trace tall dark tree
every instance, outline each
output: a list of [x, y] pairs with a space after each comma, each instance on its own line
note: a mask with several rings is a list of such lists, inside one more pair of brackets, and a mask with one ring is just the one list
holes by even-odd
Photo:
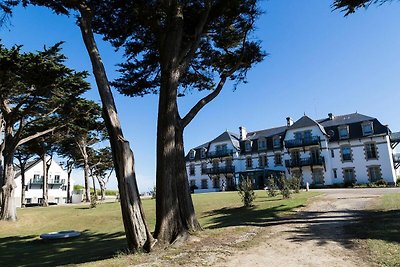
[[155, 242], [148, 228], [142, 206], [137, 185], [134, 161], [134, 155], [130, 147], [129, 143], [124, 137], [113, 96], [104, 66], [94, 36], [92, 26], [92, 21], [96, 14], [93, 7], [97, 5], [100, 1], [92, 0], [88, 1], [82, 0], [69, 1], [33, 0], [32, 1], [26, 0], [15, 1], [1, 0], [0, 7], [8, 17], [12, 14], [12, 8], [21, 3], [25, 6], [29, 4], [42, 6], [46, 6], [58, 14], [65, 15], [75, 14], [77, 17], [77, 24], [81, 31], [84, 43], [91, 61], [96, 82], [102, 103], [103, 114], [110, 140], [118, 185], [120, 197], [120, 202], [124, 227], [129, 249], [133, 251], [143, 250], [150, 251]]
[[357, 9], [362, 8], [366, 8], [372, 4], [378, 4], [380, 5], [386, 2], [393, 2], [393, 0], [334, 0], [333, 5], [334, 9], [337, 9], [343, 11], [341, 12], [345, 12], [345, 16], [355, 12]]
[[26, 168], [28, 167], [28, 163], [34, 159], [36, 155], [27, 145], [28, 144], [25, 144], [18, 147], [15, 154], [15, 157], [17, 160], [16, 166], [20, 169], [19, 170], [21, 177], [21, 207], [25, 207], [26, 203], [25, 202], [25, 194], [27, 183], [25, 175]]
[[[252, 34], [255, 21], [260, 13], [255, 0], [246, 1], [237, 0], [157, 1], [123, 1], [105, 0], [95, 6], [94, 28], [117, 48], [124, 47], [127, 62], [120, 64], [121, 77], [112, 84], [122, 93], [129, 96], [141, 96], [151, 93], [159, 93], [157, 138], [156, 209], [156, 220], [155, 237], [163, 244], [171, 243], [191, 231], [198, 230], [200, 226], [196, 218], [188, 184], [184, 156], [183, 133], [185, 128], [205, 105], [212, 101], [221, 91], [227, 81], [231, 80], [236, 84], [245, 80], [247, 71], [256, 63], [261, 61], [264, 56], [258, 41], [254, 41]], [[210, 92], [201, 99], [183, 116], [179, 113], [177, 97], [195, 90]]]
[[[89, 88], [84, 79], [88, 75], [84, 72], [76, 72], [64, 66], [65, 57], [60, 52], [60, 44], [36, 53], [22, 53], [19, 46], [8, 49], [0, 44], [0, 111], [4, 119], [4, 148], [3, 152], [4, 168], [1, 178], [1, 205], [0, 220], [17, 220], [14, 193], [16, 186], [14, 180], [14, 168], [13, 164], [15, 152], [19, 146], [53, 131], [62, 125], [60, 113], [74, 103], [75, 99]], [[31, 134], [30, 128], [38, 125], [46, 125], [46, 129]]]

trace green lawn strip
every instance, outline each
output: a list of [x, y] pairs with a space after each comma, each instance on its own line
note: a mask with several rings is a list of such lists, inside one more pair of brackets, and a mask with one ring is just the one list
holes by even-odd
[[[121, 218], [119, 202], [99, 204], [96, 209], [89, 209], [87, 205], [55, 206], [47, 208], [27, 208], [18, 210], [18, 221], [14, 223], [6, 222], [0, 222], [0, 252], [0, 266], [49, 266], [84, 263], [113, 258], [109, 264], [120, 266], [127, 262], [131, 264], [141, 260], [134, 256], [117, 256], [119, 251], [123, 251], [126, 245]], [[316, 193], [305, 192], [298, 194], [293, 194], [290, 200], [282, 200], [280, 196], [273, 198], [268, 198], [265, 191], [256, 191], [257, 197], [252, 208], [248, 209], [243, 208], [237, 192], [231, 192], [196, 194], [192, 195], [197, 215], [203, 227], [209, 231], [224, 232], [224, 228], [228, 226], [262, 226], [270, 220], [289, 213], [294, 209], [305, 205], [309, 198], [316, 195]], [[75, 230], [82, 231], [82, 235], [74, 239], [50, 242], [42, 240], [37, 236], [43, 233], [62, 230]], [[155, 219], [155, 201], [151, 199], [146, 199], [142, 201], [150, 229], [154, 229]]]
[[360, 235], [361, 238], [366, 240], [366, 244], [371, 253], [371, 258], [382, 266], [400, 266], [400, 194], [387, 194], [382, 197], [372, 206], [372, 210], [368, 211], [362, 222], [364, 223], [362, 228], [365, 232], [364, 235]]

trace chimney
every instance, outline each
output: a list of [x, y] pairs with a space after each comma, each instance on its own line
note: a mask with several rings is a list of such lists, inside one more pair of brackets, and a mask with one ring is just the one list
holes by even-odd
[[332, 113], [328, 113], [329, 120], [333, 120], [335, 117]]
[[240, 136], [240, 140], [245, 140], [247, 136], [247, 131], [245, 127], [241, 126], [239, 128]]
[[286, 118], [287, 124], [288, 127], [292, 125], [293, 125], [293, 119], [290, 117], [288, 117]]

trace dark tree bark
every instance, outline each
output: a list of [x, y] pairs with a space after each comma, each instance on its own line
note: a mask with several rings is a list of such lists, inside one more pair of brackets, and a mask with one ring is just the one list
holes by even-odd
[[42, 206], [47, 207], [48, 205], [48, 169], [46, 159], [46, 155], [45, 151], [43, 151], [41, 157], [43, 168], [42, 166], [43, 172], [43, 183], [42, 202]]
[[79, 24], [84, 42], [91, 61], [96, 82], [101, 99], [103, 108], [103, 117], [110, 137], [110, 141], [118, 184], [123, 221], [128, 244], [128, 248], [132, 251], [144, 250], [150, 251], [155, 242], [148, 228], [142, 206], [136, 181], [136, 176], [134, 166], [134, 157], [128, 141], [124, 138], [113, 97], [106, 74], [93, 34], [91, 23], [91, 9], [82, 3], [79, 7], [80, 15]]
[[25, 164], [21, 164], [20, 168], [21, 176], [21, 182], [22, 186], [21, 191], [21, 206], [23, 209], [26, 205], [25, 200], [25, 189], [26, 185], [25, 168]]
[[67, 203], [71, 203], [72, 202], [71, 199], [71, 175], [73, 167], [72, 169], [72, 163], [71, 165], [68, 161], [67, 163]]

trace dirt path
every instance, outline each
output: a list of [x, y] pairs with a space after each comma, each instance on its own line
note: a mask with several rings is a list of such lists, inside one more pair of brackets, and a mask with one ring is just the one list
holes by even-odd
[[217, 266], [314, 266], [373, 266], [357, 241], [352, 239], [351, 233], [346, 232], [346, 226], [357, 221], [363, 210], [375, 199], [384, 194], [398, 192], [398, 189], [331, 189], [321, 191], [325, 194], [317, 197], [313, 202], [290, 219], [270, 223], [263, 234], [263, 241], [255, 247], [234, 254], [226, 258], [223, 262], [219, 262]]

